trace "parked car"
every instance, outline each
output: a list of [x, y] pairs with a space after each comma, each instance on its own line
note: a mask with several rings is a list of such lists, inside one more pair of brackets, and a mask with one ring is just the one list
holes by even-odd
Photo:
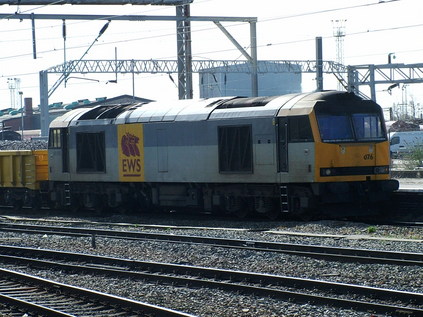
[[7, 141], [5, 140], [14, 141], [19, 141], [22, 139], [20, 134], [17, 132], [9, 130], [3, 130], [5, 131], [0, 131], [0, 141]]
[[400, 157], [404, 155], [409, 154], [413, 151], [419, 148], [423, 148], [423, 131], [404, 131], [402, 132], [393, 132], [389, 133], [390, 143], [390, 147], [391, 157]]

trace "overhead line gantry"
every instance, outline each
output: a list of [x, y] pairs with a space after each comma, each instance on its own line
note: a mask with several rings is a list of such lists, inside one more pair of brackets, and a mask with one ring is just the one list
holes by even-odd
[[[253, 17], [214, 17], [208, 16], [194, 17], [190, 15], [190, 4], [194, 0], [59, 0], [55, 1], [41, 0], [0, 0], [0, 5], [6, 4], [13, 5], [60, 5], [64, 4], [85, 5], [120, 5], [124, 4], [141, 5], [172, 5], [176, 7], [176, 16], [156, 16], [134, 15], [88, 15], [56, 14], [22, 14], [18, 12], [14, 14], [0, 14], [0, 19], [17, 19], [21, 20], [28, 19], [32, 20], [33, 42], [34, 57], [36, 56], [35, 43], [35, 20], [81, 20], [130, 21], [176, 21], [177, 45], [178, 87], [178, 94], [180, 99], [189, 99], [193, 98], [192, 77], [191, 28], [191, 22], [196, 21], [207, 21], [214, 22], [218, 27], [241, 52], [251, 64], [251, 87], [253, 95], [257, 96], [258, 92], [257, 71], [257, 51], [256, 28], [257, 18]], [[246, 22], [250, 24], [250, 53], [247, 52], [230, 34], [222, 25], [221, 22]], [[48, 98], [41, 92], [40, 104], [41, 110], [41, 132], [43, 136], [46, 135], [48, 128]], [[65, 68], [63, 75], [66, 78], [73, 69]], [[40, 81], [45, 80], [41, 71], [40, 76]], [[45, 85], [40, 82], [40, 86]], [[63, 78], [58, 80], [62, 82]], [[64, 64], [69, 65], [66, 61]]]

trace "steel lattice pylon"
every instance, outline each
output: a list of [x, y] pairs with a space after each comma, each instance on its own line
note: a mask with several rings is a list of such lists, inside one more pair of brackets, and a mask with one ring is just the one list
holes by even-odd
[[[178, 60], [113, 60], [73, 60], [69, 61], [65, 64], [60, 64], [46, 69], [45, 72], [53, 74], [61, 74], [65, 72], [69, 69], [73, 69], [72, 73], [166, 73], [178, 73]], [[246, 60], [191, 60], [192, 65], [191, 71], [195, 73], [201, 72], [209, 72], [213, 73], [222, 72], [245, 73]], [[257, 73], [266, 73], [270, 71], [283, 72], [298, 71], [299, 67], [303, 73], [316, 73], [316, 60], [270, 60], [265, 63], [258, 64], [257, 69]], [[335, 72], [342, 73], [347, 73], [348, 68], [345, 66], [332, 61], [323, 61], [323, 70], [326, 74]], [[248, 71], [251, 72], [251, 65]]]
[[192, 58], [191, 45], [191, 22], [187, 19], [190, 15], [190, 5], [182, 5], [176, 7], [176, 16], [184, 19], [176, 21], [177, 27], [177, 55], [178, 77], [178, 91], [179, 99], [192, 99], [193, 94], [191, 62]]

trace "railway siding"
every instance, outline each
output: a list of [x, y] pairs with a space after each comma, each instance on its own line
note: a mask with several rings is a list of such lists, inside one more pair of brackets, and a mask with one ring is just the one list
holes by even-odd
[[[146, 317], [160, 316], [161, 317], [194, 317], [194, 316], [139, 302], [111, 295], [52, 281], [27, 274], [5, 269], [0, 269], [0, 295], [2, 302], [11, 305], [13, 310], [17, 308], [23, 311], [40, 316], [109, 316], [118, 315]], [[25, 312], [24, 316], [29, 316]]]
[[[159, 241], [136, 241], [96, 237], [96, 248], [92, 247], [90, 236], [80, 237], [63, 237], [52, 233], [42, 234], [30, 234], [0, 232], [0, 238], [11, 239], [9, 244], [103, 255], [140, 260], [164, 262], [281, 275], [386, 288], [414, 292], [423, 293], [420, 266], [345, 263], [270, 252], [247, 250], [237, 250], [183, 243], [174, 243]], [[98, 277], [87, 275], [58, 273], [54, 270], [27, 269], [25, 271], [66, 283], [70, 283], [144, 301], [201, 316], [281, 316], [281, 311], [293, 316], [341, 316], [368, 317], [370, 313], [337, 308], [326, 305], [299, 304], [257, 296], [249, 296], [204, 288], [194, 289], [182, 286], [176, 287], [155, 282], [137, 282], [126, 279]], [[139, 222], [130, 224], [124, 217], [114, 219], [120, 229], [127, 224], [126, 230], [146, 232], [164, 232], [168, 234], [201, 235], [229, 239], [260, 240], [338, 246], [356, 247], [374, 249], [386, 249], [400, 251], [421, 252], [421, 242], [410, 239], [402, 241], [385, 239], [379, 240], [338, 238], [346, 233], [367, 232], [369, 225], [344, 222], [288, 223], [276, 222], [270, 223], [232, 222], [227, 220], [209, 221], [196, 219], [188, 220], [172, 216], [167, 218], [151, 219], [144, 223]], [[95, 228], [115, 227], [108, 219], [103, 219], [104, 223], [85, 221], [84, 225], [74, 222], [74, 226], [83, 226]], [[377, 233], [383, 227], [393, 235], [400, 235], [406, 228], [391, 226], [375, 226]], [[311, 236], [296, 234], [291, 235], [269, 233], [269, 231], [311, 232]], [[409, 228], [416, 233], [421, 232], [421, 228]], [[237, 230], [225, 230], [225, 225], [230, 227]], [[195, 223], [201, 223], [201, 228], [195, 228]], [[58, 222], [59, 218], [49, 219]], [[324, 295], [318, 291], [315, 295]]]
[[[50, 267], [62, 270], [67, 270], [112, 276], [126, 277], [132, 279], [138, 279], [182, 286], [216, 288], [231, 292], [235, 291], [245, 294], [258, 294], [284, 300], [288, 298], [300, 302], [311, 302], [321, 305], [323, 302], [334, 307], [353, 307], [359, 310], [370, 310], [381, 313], [395, 313], [399, 310], [406, 311], [411, 315], [423, 313], [423, 309], [418, 307], [423, 304], [423, 294], [368, 287], [364, 287], [342, 283], [334, 283], [300, 278], [229, 270], [222, 270], [192, 266], [160, 263], [143, 263], [138, 261], [92, 256], [53, 252], [48, 250], [13, 248], [8, 248], [7, 253], [19, 255], [17, 256], [0, 257], [2, 261], [13, 262], [20, 264], [28, 263], [40, 267]], [[77, 264], [63, 264], [64, 259], [70, 259]], [[55, 258], [54, 262], [50, 260], [46, 261], [39, 260], [40, 257], [45, 258]], [[317, 290], [323, 292], [324, 296], [313, 294]], [[407, 306], [397, 306], [400, 301]], [[351, 294], [356, 294], [351, 301]], [[391, 302], [394, 297], [396, 302]]]

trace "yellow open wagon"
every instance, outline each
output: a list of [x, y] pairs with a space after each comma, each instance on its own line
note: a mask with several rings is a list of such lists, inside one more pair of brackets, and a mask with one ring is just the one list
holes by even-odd
[[41, 183], [48, 180], [48, 159], [47, 150], [10, 150], [8, 151], [0, 151], [0, 190], [1, 194], [0, 198], [1, 204], [17, 207], [28, 206], [34, 207], [40, 202], [39, 192], [41, 187]]

